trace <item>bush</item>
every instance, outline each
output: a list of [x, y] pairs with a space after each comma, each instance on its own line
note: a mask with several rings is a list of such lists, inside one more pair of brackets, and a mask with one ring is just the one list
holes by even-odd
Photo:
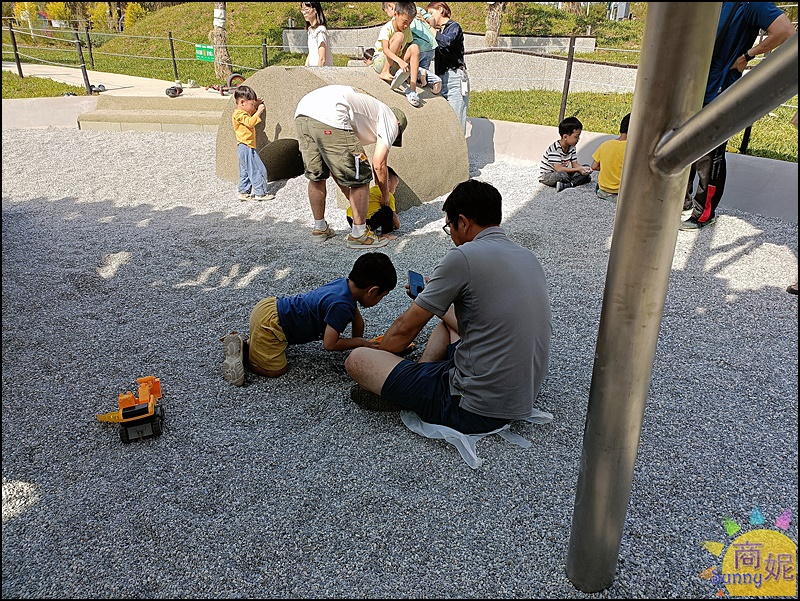
[[124, 24], [126, 28], [133, 25], [138, 21], [147, 16], [147, 11], [139, 4], [135, 2], [129, 2], [124, 13]]
[[107, 3], [101, 2], [96, 2], [88, 9], [88, 17], [93, 30], [103, 32], [113, 31], [117, 28], [113, 27], [112, 20], [109, 14]]
[[47, 3], [45, 9], [49, 18], [53, 21], [69, 22], [72, 18], [72, 12], [66, 4], [65, 2], [50, 2], [52, 3]]

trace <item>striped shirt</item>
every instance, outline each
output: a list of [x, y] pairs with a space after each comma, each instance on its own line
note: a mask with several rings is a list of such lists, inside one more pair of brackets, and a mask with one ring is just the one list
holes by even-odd
[[567, 168], [571, 167], [573, 162], [578, 163], [576, 148], [575, 146], [570, 147], [565, 154], [561, 146], [560, 141], [557, 141], [548, 147], [543, 156], [540, 166], [540, 173], [549, 173], [555, 171], [553, 165], [558, 163]]

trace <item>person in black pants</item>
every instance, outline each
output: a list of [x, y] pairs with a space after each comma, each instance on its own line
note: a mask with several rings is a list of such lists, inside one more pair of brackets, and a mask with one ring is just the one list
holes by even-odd
[[[787, 16], [771, 2], [724, 2], [721, 11], [703, 105], [707, 104], [740, 79], [747, 65], [755, 56], [775, 49], [795, 33], [794, 27]], [[715, 212], [724, 191], [727, 173], [725, 156], [727, 141], [692, 164], [683, 208], [685, 212], [691, 210], [691, 216], [680, 224], [680, 229], [686, 231], [697, 231], [715, 222]], [[759, 44], [752, 46], [761, 30], [765, 30], [768, 34]], [[692, 192], [696, 173], [700, 182], [692, 199]]]

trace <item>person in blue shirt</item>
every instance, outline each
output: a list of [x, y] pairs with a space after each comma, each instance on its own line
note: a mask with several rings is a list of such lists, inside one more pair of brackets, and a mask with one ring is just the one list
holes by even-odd
[[[242, 386], [245, 381], [245, 369], [269, 377], [279, 377], [289, 370], [285, 351], [288, 346], [308, 343], [321, 340], [326, 351], [345, 351], [360, 347], [378, 348], [379, 343], [364, 338], [364, 321], [358, 307], [373, 307], [397, 285], [396, 271], [388, 255], [371, 251], [357, 258], [348, 277], [334, 280], [309, 292], [290, 296], [264, 298], [256, 304], [251, 313], [249, 340], [234, 331], [222, 339], [225, 351], [225, 357], [222, 367], [223, 378], [235, 386]], [[351, 338], [342, 337], [346, 327], [352, 323]]]
[[[770, 2], [724, 2], [721, 10], [703, 106], [709, 103], [741, 78], [746, 66], [756, 56], [770, 51], [778, 47], [796, 32], [787, 15]], [[724, 191], [726, 176], [726, 141], [692, 164], [683, 208], [684, 212], [691, 211], [691, 216], [680, 224], [680, 229], [686, 231], [697, 231], [715, 222], [715, 212]], [[758, 45], [753, 45], [761, 30], [767, 31], [767, 35]], [[693, 199], [692, 194], [696, 173], [698, 177], [698, 186]]]

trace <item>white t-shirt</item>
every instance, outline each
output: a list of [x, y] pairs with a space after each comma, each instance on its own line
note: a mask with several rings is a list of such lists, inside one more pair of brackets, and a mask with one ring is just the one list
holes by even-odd
[[302, 115], [310, 117], [337, 129], [352, 130], [363, 146], [375, 143], [380, 137], [390, 148], [400, 133], [397, 118], [389, 106], [368, 94], [358, 92], [354, 87], [342, 85], [327, 85], [312, 91], [303, 97], [296, 108], [295, 117]]
[[325, 65], [332, 66], [333, 62], [332, 54], [327, 29], [323, 24], [316, 27], [311, 27], [307, 30], [308, 40], [308, 66], [321, 66], [319, 62], [319, 54], [318, 49], [324, 43], [326, 47], [325, 54]]

